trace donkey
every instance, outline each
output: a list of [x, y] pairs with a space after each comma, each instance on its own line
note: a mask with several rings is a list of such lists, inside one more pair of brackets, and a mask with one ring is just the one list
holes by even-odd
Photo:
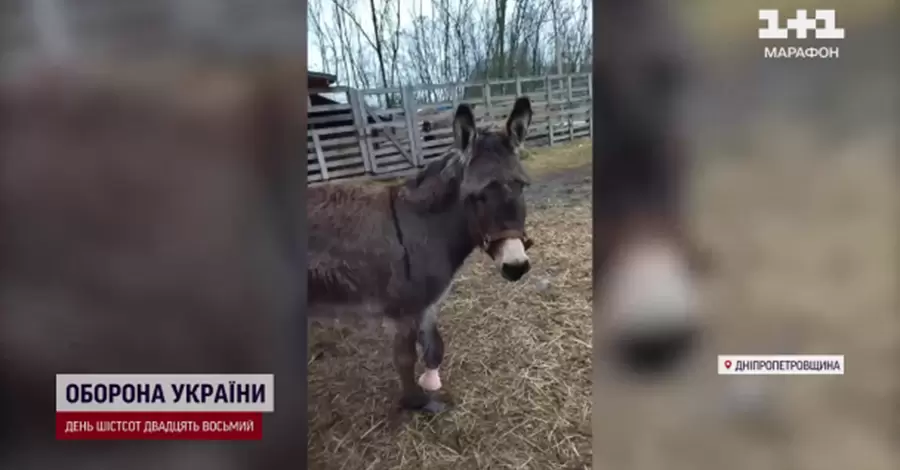
[[671, 370], [688, 356], [703, 328], [698, 313], [697, 276], [710, 267], [708, 256], [697, 247], [687, 229], [684, 208], [687, 162], [677, 133], [676, 106], [684, 70], [683, 49], [677, 39], [682, 37], [671, 20], [668, 3], [658, 0], [607, 0], [599, 3], [601, 21], [594, 70], [594, 101], [597, 132], [594, 139], [594, 279], [605, 326], [596, 339], [609, 345], [619, 363], [636, 372], [652, 374]]
[[[402, 388], [401, 406], [406, 409], [438, 413], [447, 407], [428, 393], [440, 387], [438, 369], [443, 359], [444, 345], [435, 323], [439, 305], [447, 294], [455, 274], [473, 251], [480, 248], [495, 261], [503, 278], [517, 282], [531, 269], [526, 252], [532, 243], [525, 232], [526, 207], [522, 190], [531, 182], [517, 155], [533, 116], [529, 99], [522, 97], [516, 101], [503, 131], [477, 130], [471, 107], [459, 105], [453, 120], [454, 143], [447, 153], [407, 180], [391, 185], [330, 185], [308, 189], [308, 313], [313, 317], [349, 314], [386, 318], [394, 325], [393, 360]], [[415, 371], [417, 341], [422, 347], [426, 370], [417, 383]]]

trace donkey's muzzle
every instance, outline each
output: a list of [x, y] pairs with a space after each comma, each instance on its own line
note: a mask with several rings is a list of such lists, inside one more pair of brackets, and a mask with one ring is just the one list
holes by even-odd
[[684, 253], [677, 247], [655, 242], [632, 245], [621, 256], [606, 275], [602, 298], [610, 323], [606, 329], [611, 335], [611, 344], [618, 363], [641, 375], [654, 375], [679, 369], [678, 365], [685, 364], [695, 349], [702, 323], [699, 317], [698, 299], [693, 277]]
[[698, 342], [699, 331], [694, 324], [686, 324], [676, 328], [662, 329], [658, 331], [633, 334], [620, 334], [613, 340], [612, 351], [617, 363], [631, 373], [644, 376], [653, 376], [677, 370], [679, 365], [686, 363], [688, 358]]
[[504, 278], [509, 281], [517, 281], [523, 277], [530, 269], [530, 263], [527, 259], [519, 263], [504, 263], [501, 267], [501, 273]]
[[513, 281], [517, 281], [525, 275], [530, 269], [530, 261], [526, 253], [525, 243], [523, 239], [519, 238], [509, 238], [498, 241], [494, 258], [500, 268], [501, 274], [506, 280]]

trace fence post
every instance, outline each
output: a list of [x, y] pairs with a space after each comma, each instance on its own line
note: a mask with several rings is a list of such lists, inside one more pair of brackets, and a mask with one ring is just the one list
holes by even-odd
[[363, 117], [362, 108], [360, 101], [360, 95], [357, 89], [350, 88], [347, 92], [348, 97], [352, 110], [354, 122], [354, 126], [356, 129], [356, 134], [366, 174], [370, 174], [374, 172], [373, 164], [368, 149], [366, 134], [366, 122]]
[[316, 155], [320, 168], [320, 174], [323, 181], [327, 181], [329, 177], [328, 171], [327, 164], [323, 151], [318, 133], [316, 131], [312, 131], [312, 138]]
[[[515, 84], [516, 88], [516, 99], [517, 99], [523, 96], [522, 89], [522, 84], [521, 77], [517, 75]], [[527, 128], [526, 131], [526, 135], [531, 132], [530, 131], [530, 125], [528, 130]], [[527, 141], [528, 140], [526, 136], [526, 143]]]
[[491, 86], [490, 81], [491, 80], [487, 79], [483, 87], [483, 94], [485, 105], [485, 121], [492, 121], [491, 104]]
[[594, 137], [593, 128], [592, 110], [593, 106], [592, 80], [592, 73], [588, 73], [588, 90], [589, 106], [588, 113], [589, 133], [591, 140]]
[[551, 108], [552, 96], [552, 80], [548, 74], [545, 78], [545, 84], [547, 100], [547, 110], [548, 122], [547, 120], [548, 132], [549, 146], [553, 147], [554, 143], [554, 128], [553, 117]]
[[408, 132], [408, 136], [410, 144], [410, 150], [411, 162], [414, 167], [419, 167], [424, 163], [419, 150], [419, 130], [417, 126], [417, 110], [415, 94], [412, 86], [401, 86], [401, 93]]
[[360, 89], [356, 91], [356, 101], [360, 114], [360, 121], [362, 126], [361, 131], [363, 140], [364, 140], [366, 151], [364, 158], [368, 157], [372, 174], [377, 173], [378, 168], [378, 164], [376, 156], [374, 152], [374, 147], [369, 135], [368, 126], [369, 113], [366, 109], [365, 95], [364, 90]]
[[569, 140], [570, 142], [574, 141], [574, 129], [572, 115], [573, 96], [572, 83], [572, 75], [570, 74], [567, 78], [567, 118], [569, 134]]

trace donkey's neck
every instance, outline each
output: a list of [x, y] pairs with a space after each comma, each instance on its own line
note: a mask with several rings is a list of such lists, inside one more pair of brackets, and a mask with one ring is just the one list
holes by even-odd
[[[404, 225], [410, 230], [417, 233], [409, 233], [414, 237], [427, 241], [429, 250], [444, 254], [454, 273], [458, 270], [476, 247], [476, 243], [471, 234], [465, 204], [459, 198], [459, 188], [455, 183], [445, 187], [444, 182], [437, 181], [437, 176], [428, 175], [415, 182], [409, 181], [404, 185], [406, 190], [396, 203], [401, 207], [397, 208], [402, 212], [409, 223]], [[404, 242], [416, 243], [416, 239], [409, 239]]]
[[423, 220], [430, 239], [435, 240], [443, 240], [444, 249], [454, 273], [462, 266], [466, 259], [477, 247], [471, 234], [465, 209], [462, 201], [456, 201], [443, 207], [443, 211], [424, 214]]

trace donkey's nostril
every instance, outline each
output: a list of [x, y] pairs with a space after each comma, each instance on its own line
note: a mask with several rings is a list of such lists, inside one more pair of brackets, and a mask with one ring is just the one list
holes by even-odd
[[517, 281], [530, 270], [530, 262], [526, 260], [521, 262], [511, 263], [504, 263], [501, 268], [501, 272], [504, 278], [511, 281]]

